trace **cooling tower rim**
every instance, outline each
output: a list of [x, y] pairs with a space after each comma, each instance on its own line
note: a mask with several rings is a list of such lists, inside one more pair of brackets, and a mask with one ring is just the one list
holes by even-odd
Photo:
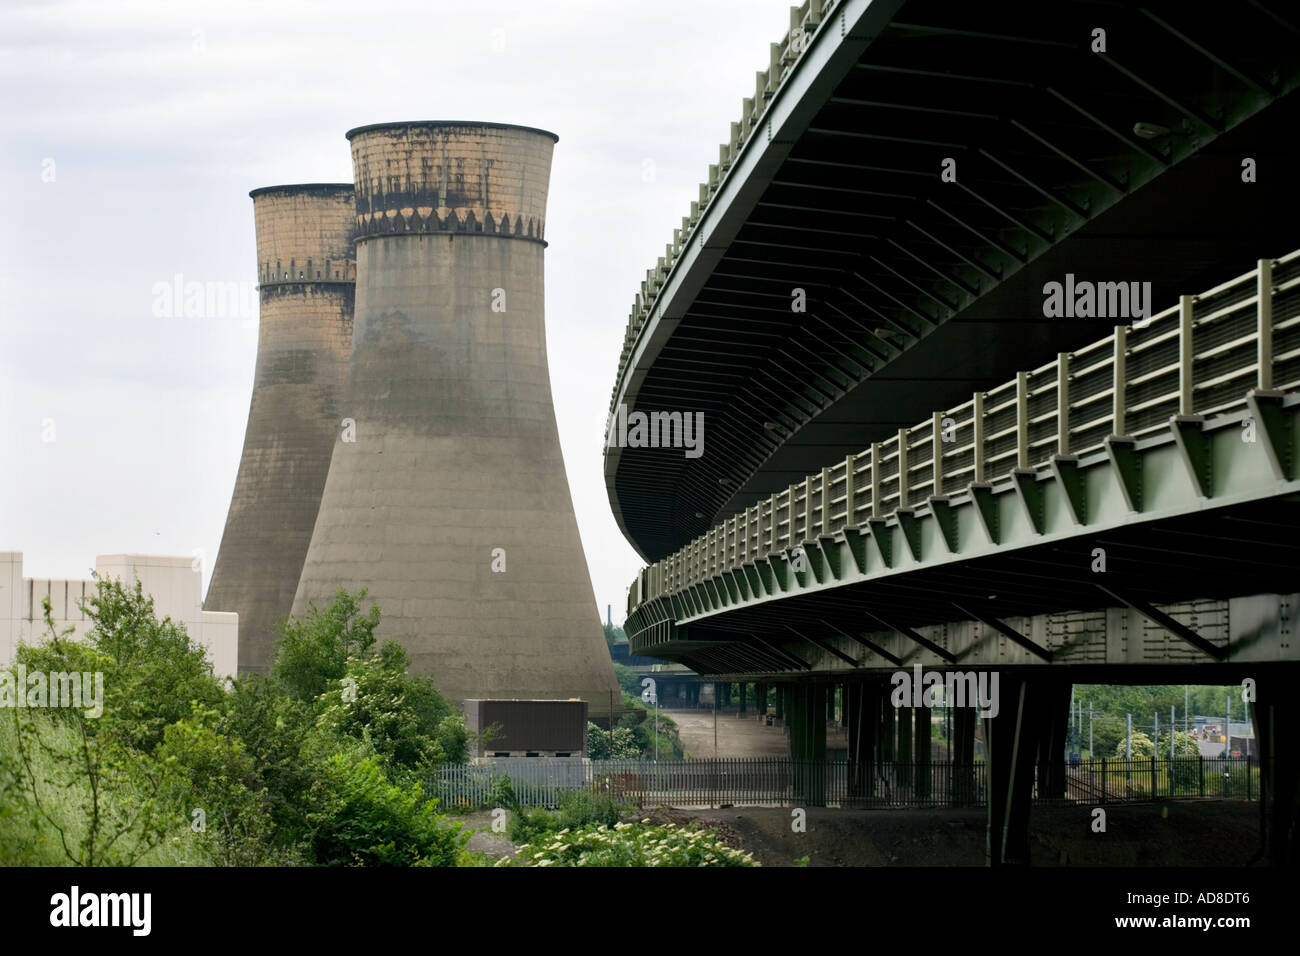
[[250, 198], [256, 198], [262, 195], [275, 192], [285, 192], [295, 194], [324, 194], [342, 191], [355, 192], [355, 183], [307, 183], [274, 185], [255, 188], [249, 192]]
[[443, 128], [448, 127], [517, 130], [534, 133], [549, 137], [557, 144], [559, 139], [558, 134], [539, 128], [515, 124], [475, 121], [427, 120], [423, 121], [401, 121], [370, 124], [350, 129], [345, 135], [348, 142], [359, 134], [383, 130], [399, 129], [416, 127], [431, 128]]

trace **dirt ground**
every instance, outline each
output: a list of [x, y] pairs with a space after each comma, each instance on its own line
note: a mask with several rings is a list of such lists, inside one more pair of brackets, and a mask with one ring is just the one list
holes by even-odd
[[[773, 808], [726, 808], [713, 810], [646, 810], [628, 815], [627, 819], [687, 825], [694, 821], [717, 831], [726, 844], [750, 852], [764, 866], [793, 866], [806, 855], [810, 866], [851, 867], [892, 866], [985, 866], [986, 819], [984, 810], [848, 810], [807, 808], [805, 833], [792, 832], [792, 810]], [[1091, 807], [1037, 807], [1032, 810], [1030, 836], [1032, 865], [1040, 867], [1075, 866], [1139, 866], [1162, 867], [1237, 866], [1245, 864], [1259, 847], [1259, 804], [1208, 800], [1107, 807], [1106, 833], [1093, 833]], [[485, 811], [465, 818], [469, 827], [482, 829], [471, 838], [470, 848], [493, 856], [514, 855], [514, 846], [502, 835], [490, 833], [491, 815]]]

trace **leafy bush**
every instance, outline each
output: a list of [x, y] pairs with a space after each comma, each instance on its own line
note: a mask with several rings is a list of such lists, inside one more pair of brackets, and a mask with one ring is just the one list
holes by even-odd
[[587, 749], [589, 759], [636, 759], [642, 756], [642, 749], [633, 730], [625, 727], [616, 727], [608, 732], [589, 721], [587, 729]]
[[[544, 833], [596, 824], [611, 827], [616, 824], [622, 811], [632, 809], [632, 805], [621, 802], [609, 796], [581, 791], [567, 791], [561, 796], [559, 809], [552, 811], [524, 808], [515, 800], [512, 805], [502, 801], [499, 805], [510, 810], [507, 826], [507, 834], [514, 843], [529, 841]], [[513, 790], [507, 796], [513, 799]]]
[[449, 821], [436, 812], [437, 800], [425, 798], [419, 783], [406, 788], [388, 781], [382, 773], [377, 756], [347, 752], [330, 755], [312, 795], [313, 807], [307, 817], [312, 829], [309, 848], [315, 863], [330, 866], [455, 866], [469, 835], [460, 833], [461, 823]]
[[333, 604], [302, 621], [285, 623], [271, 676], [221, 681], [214, 677], [204, 648], [171, 620], [157, 621], [152, 599], [115, 581], [101, 581], [84, 609], [93, 625], [79, 642], [56, 632], [46, 603], [47, 642], [19, 649], [19, 659], [31, 672], [103, 672], [103, 712], [89, 717], [84, 708], [3, 708], [0, 714], [0, 863], [48, 865], [246, 865], [308, 863], [340, 865], [483, 865], [482, 859], [464, 851], [465, 838], [414, 781], [448, 756], [463, 760], [470, 738], [462, 718], [427, 678], [408, 676], [404, 649], [391, 642], [374, 652], [378, 608], [361, 613], [361, 594], [340, 593]]
[[292, 863], [297, 855], [290, 850], [275, 851], [271, 839], [274, 829], [262, 781], [253, 758], [246, 753], [242, 742], [215, 731], [217, 712], [196, 705], [192, 718], [167, 726], [158, 756], [168, 767], [177, 769], [187, 784], [190, 798], [183, 806], [197, 840], [203, 843], [216, 865], [242, 866]]
[[593, 824], [574, 829], [565, 828], [553, 834], [547, 834], [535, 843], [520, 845], [518, 859], [502, 858], [497, 866], [545, 866], [696, 867], [703, 866], [754, 867], [759, 865], [751, 855], [726, 846], [710, 831], [693, 827], [684, 829], [671, 825], [647, 825], [647, 820], [641, 824], [619, 823], [612, 828]]
[[[40, 644], [20, 645], [15, 658], [31, 672], [103, 672], [104, 715], [86, 726], [91, 732], [110, 723], [123, 744], [150, 754], [162, 740], [165, 726], [190, 716], [193, 701], [212, 706], [223, 698], [223, 686], [214, 676], [203, 645], [190, 639], [183, 625], [156, 618], [153, 599], [144, 593], [138, 579], [132, 588], [115, 579], [95, 579], [95, 593], [86, 601], [85, 612], [94, 623], [82, 640], [68, 640], [66, 634], [58, 634], [47, 612], [48, 639]], [[67, 715], [80, 713], [73, 708]]]

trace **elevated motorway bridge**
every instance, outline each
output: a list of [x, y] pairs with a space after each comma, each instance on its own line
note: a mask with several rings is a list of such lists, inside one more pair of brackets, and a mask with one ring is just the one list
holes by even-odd
[[[701, 674], [778, 685], [796, 758], [824, 754], [826, 696], [840, 688], [853, 762], [867, 767], [929, 737], [929, 703], [900, 707], [889, 699], [892, 675], [915, 668], [1000, 675], [1001, 706], [988, 717], [990, 863], [1028, 860], [1028, 794], [1062, 791], [1066, 707], [1072, 682], [1249, 682], [1260, 741], [1271, 860], [1295, 863], [1300, 709], [1286, 685], [1300, 675], [1293, 619], [1300, 592], [1300, 254], [1291, 211], [1299, 208], [1292, 133], [1300, 116], [1298, 30], [1287, 5], [1258, 1], [1229, 7], [1090, 2], [977, 5], [939, 0], [810, 1], [797, 9], [682, 225], [635, 299], [610, 413], [703, 413], [704, 454], [668, 447], [624, 447], [611, 431], [604, 460], [612, 511], [648, 566], [631, 586], [626, 627], [633, 653], [683, 662]], [[1123, 309], [1116, 290], [1066, 319], [1044, 304], [1051, 283], [1133, 291]], [[957, 713], [955, 756], [970, 759], [975, 710]]]
[[[771, 52], [696, 200], [634, 300], [609, 412], [703, 412], [708, 427], [703, 457], [655, 448], [606, 447], [605, 474], [611, 509], [628, 539], [648, 563], [665, 557], [727, 517], [941, 408], [1109, 332], [1114, 318], [1047, 319], [1043, 314], [1043, 284], [1072, 274], [1084, 281], [1148, 281], [1158, 302], [1210, 284], [1296, 246], [1291, 218], [1278, 212], [1300, 207], [1290, 145], [1300, 121], [1300, 62], [1295, 11], [1281, 1], [1239, 3], [1211, 18], [1179, 2], [1115, 3], [1069, 0], [975, 4], [957, 0], [812, 0], [791, 11], [791, 30]], [[1256, 182], [1243, 183], [1243, 158], [1256, 162]], [[792, 311], [798, 289], [806, 311]]]

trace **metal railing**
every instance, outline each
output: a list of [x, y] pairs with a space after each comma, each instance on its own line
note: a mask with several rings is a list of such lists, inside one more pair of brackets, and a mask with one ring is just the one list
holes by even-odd
[[829, 20], [832, 13], [844, 0], [805, 0], [801, 5], [790, 9], [790, 28], [780, 42], [770, 44], [768, 70], [757, 71], [754, 95], [743, 99], [740, 121], [731, 123], [729, 140], [719, 145], [719, 162], [709, 166], [708, 179], [699, 186], [699, 198], [690, 204], [690, 214], [682, 219], [681, 227], [674, 230], [673, 241], [665, 246], [665, 256], [659, 258], [655, 267], [648, 270], [629, 315], [611, 406], [612, 413], [628, 362], [640, 334], [647, 322], [655, 301], [682, 253], [690, 244], [692, 236], [705, 211], [754, 133], [762, 127], [762, 119], [777, 92], [791, 75], [817, 29]]
[[[529, 760], [490, 765], [466, 765], [441, 768], [429, 785], [443, 809], [476, 809], [498, 806], [499, 784], [507, 775], [515, 798], [525, 807], [558, 807], [565, 792], [588, 792], [644, 807], [663, 806], [822, 806], [848, 808], [978, 807], [986, 804], [988, 783], [986, 762], [962, 763], [950, 760], [877, 762], [813, 761], [770, 757], [661, 761], [639, 760]], [[1060, 761], [1055, 786], [1040, 785], [1034, 795], [1039, 802], [1089, 803], [1139, 802], [1171, 797], [1259, 799], [1259, 770], [1243, 758], [1151, 758], [1086, 760], [1072, 767]], [[1039, 765], [1037, 779], [1043, 782], [1045, 767]]]
[[1260, 260], [1256, 269], [1198, 295], [1181, 295], [1179, 304], [1129, 326], [1117, 326], [1112, 334], [988, 391], [880, 442], [731, 517], [670, 556], [642, 570], [630, 588], [628, 610], [766, 556], [777, 554], [847, 527], [858, 527], [938, 497], [1010, 476], [1014, 470], [1044, 468], [1054, 456], [1076, 457], [1101, 450], [1108, 435], [1139, 438], [1167, 429], [1171, 416], [1224, 414], [1244, 410], [1250, 388], [1286, 390], [1300, 388], [1300, 253], [1299, 249], [1277, 260]]

